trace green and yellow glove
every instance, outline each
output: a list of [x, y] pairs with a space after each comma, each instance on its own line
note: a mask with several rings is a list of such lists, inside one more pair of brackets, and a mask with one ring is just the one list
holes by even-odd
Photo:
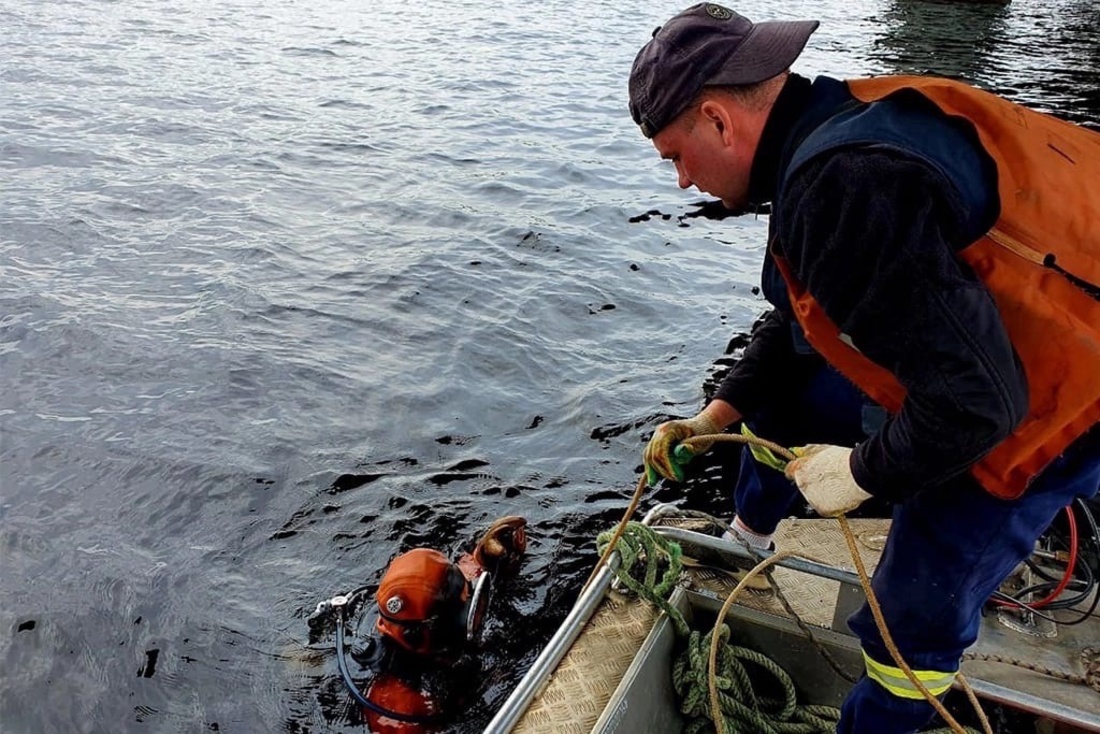
[[643, 460], [649, 485], [655, 485], [660, 477], [681, 482], [684, 478], [683, 465], [696, 455], [706, 452], [714, 442], [709, 442], [689, 448], [685, 446], [677, 447], [680, 442], [691, 437], [719, 433], [720, 429], [702, 412], [692, 418], [669, 421], [658, 426], [643, 453]]

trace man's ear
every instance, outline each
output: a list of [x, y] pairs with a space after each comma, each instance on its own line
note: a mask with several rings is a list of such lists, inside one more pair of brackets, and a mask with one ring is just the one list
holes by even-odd
[[700, 114], [708, 123], [713, 124], [726, 145], [733, 145], [734, 133], [734, 120], [728, 109], [717, 101], [711, 99], [703, 102], [700, 108]]

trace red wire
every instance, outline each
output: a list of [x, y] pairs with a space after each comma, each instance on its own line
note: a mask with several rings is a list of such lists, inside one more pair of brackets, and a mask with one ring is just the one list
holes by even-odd
[[1058, 586], [1046, 598], [1029, 605], [1036, 609], [1047, 605], [1059, 596], [1069, 583], [1072, 577], [1077, 557], [1078, 543], [1076, 521], [1072, 509], [1072, 505], [1065, 507], [1069, 530], [1069, 557], [1065, 572]]
[[[1027, 604], [1032, 608], [1041, 608], [1051, 603], [1061, 594], [1071, 581], [1077, 558], [1078, 541], [1076, 521], [1072, 509], [1072, 505], [1065, 506], [1069, 532], [1069, 556], [1065, 572], [1057, 587], [1046, 597], [1036, 602]], [[989, 600], [998, 606], [1017, 607], [1021, 606], [1013, 602], [997, 599]]]

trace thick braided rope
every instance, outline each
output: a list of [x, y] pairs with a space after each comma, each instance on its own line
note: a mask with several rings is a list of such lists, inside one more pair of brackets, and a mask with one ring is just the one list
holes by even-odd
[[679, 545], [669, 541], [643, 524], [631, 521], [621, 528], [621, 532], [603, 532], [597, 538], [597, 547], [602, 553], [617, 538], [617, 549], [620, 554], [621, 562], [616, 574], [622, 584], [666, 613], [672, 622], [677, 634], [685, 638], [689, 632], [688, 624], [680, 611], [671, 605], [669, 598], [682, 572], [682, 552]]
[[[711, 719], [707, 696], [709, 680], [708, 652], [711, 648], [713, 631], [705, 635], [690, 630], [684, 616], [667, 600], [682, 571], [682, 552], [679, 546], [647, 526], [636, 522], [628, 522], [618, 535], [617, 547], [622, 562], [615, 573], [622, 584], [666, 613], [679, 637], [687, 640], [687, 648], [674, 664], [673, 685], [681, 701], [681, 711], [693, 720], [700, 719], [694, 726], [706, 728]], [[720, 706], [723, 718], [735, 732], [759, 732], [763, 734], [813, 734], [834, 732], [839, 713], [836, 708], [797, 704], [794, 682], [775, 662], [758, 652], [729, 644], [730, 630], [725, 624], [717, 630], [722, 642], [715, 678], [718, 682]], [[757, 696], [747, 665], [771, 674], [784, 694], [782, 700], [764, 699]], [[597, 539], [597, 545], [602, 553], [616, 536], [615, 532], [604, 532]]]
[[[756, 651], [729, 643], [730, 631], [726, 624], [707, 633], [692, 632], [685, 650], [675, 662], [673, 670], [673, 686], [681, 701], [681, 712], [689, 718], [688, 731], [699, 731], [711, 728], [712, 714], [708, 699], [709, 674], [708, 669], [709, 651], [717, 633], [720, 644], [715, 677], [724, 726], [730, 731], [769, 734], [833, 734], [839, 719], [839, 709], [832, 707], [798, 704], [794, 683], [788, 674], [768, 657]], [[767, 688], [782, 693], [782, 698], [761, 698], [752, 681], [760, 679], [761, 672], [770, 675], [775, 684]]]
[[[871, 587], [870, 580], [856, 546], [856, 541], [845, 516], [841, 514], [836, 517], [841, 527], [866, 596], [867, 602], [884, 643], [897, 666], [923, 695], [928, 702], [948, 724], [952, 732], [962, 734], [966, 731], [917, 677], [898, 651], [887, 626], [877, 599]], [[683, 442], [689, 444], [694, 441], [726, 441], [764, 446], [787, 461], [794, 461], [797, 457], [790, 449], [754, 437], [724, 434], [692, 437]], [[980, 705], [975, 705], [986, 733], [992, 734], [991, 727]], [[724, 617], [725, 610], [740, 591], [748, 577], [730, 595], [719, 621]], [[965, 690], [970, 685], [960, 673], [959, 678]], [[967, 694], [973, 704], [978, 704], [977, 698], [968, 690]], [[725, 734], [721, 722], [716, 722], [719, 734]], [[766, 561], [759, 566], [770, 565]], [[777, 560], [774, 556], [769, 561]], [[749, 575], [756, 573], [756, 568]]]
[[[959, 724], [916, 677], [897, 651], [883, 619], [867, 575], [855, 545], [855, 540], [844, 516], [840, 515], [838, 519], [847, 541], [874, 617], [885, 644], [897, 665], [947, 723], [954, 734], [965, 734], [968, 730]], [[627, 528], [629, 519], [636, 509], [647, 484], [644, 472], [638, 483], [628, 508], [614, 532], [604, 539], [601, 556], [583, 588], [582, 593], [591, 585], [600, 569], [607, 563], [610, 556], [616, 549]], [[682, 442], [689, 446], [694, 443], [724, 441], [760, 446], [789, 461], [798, 458], [792, 451], [775, 443], [753, 436], [720, 433], [689, 438]], [[985, 734], [992, 734], [991, 726], [969, 684], [960, 672], [958, 678], [981, 720]], [[731, 594], [716, 624], [722, 624], [726, 610], [748, 579], [777, 560], [777, 555], [760, 564], [748, 574]], [[723, 717], [718, 715], [713, 723], [720, 734], [725, 732]], [[711, 688], [712, 708], [718, 709], [719, 695], [712, 684]], [[672, 609], [667, 600], [657, 605], [666, 612]], [[671, 583], [679, 574], [678, 569]]]
[[[1036, 663], [1032, 663], [1001, 655], [984, 653], [968, 652], [961, 657], [964, 661], [968, 660], [1004, 664], [1032, 671], [1042, 675], [1061, 680], [1074, 684], [1090, 686], [1100, 694], [1100, 665], [1093, 665], [1097, 669], [1091, 673], [1095, 680], [1090, 683], [1089, 671], [1086, 665], [1086, 675], [1078, 675], [1064, 671], [1058, 670]], [[1082, 653], [1083, 659], [1088, 651], [1087, 647]]]

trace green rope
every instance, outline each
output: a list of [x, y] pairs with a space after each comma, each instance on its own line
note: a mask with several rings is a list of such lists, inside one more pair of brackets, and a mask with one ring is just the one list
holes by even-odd
[[[686, 648], [673, 663], [673, 688], [680, 701], [680, 710], [688, 719], [685, 734], [714, 731], [709, 700], [708, 665], [712, 631], [703, 634], [690, 628], [683, 614], [668, 601], [683, 569], [682, 548], [648, 526], [632, 521], [627, 523], [616, 547], [622, 561], [615, 574], [623, 585], [661, 610], [668, 616], [678, 636], [686, 641]], [[718, 629], [720, 641], [716, 680], [726, 731], [732, 734], [835, 734], [840, 712], [834, 707], [798, 703], [794, 681], [777, 663], [759, 652], [730, 643], [731, 628], [723, 623]], [[757, 693], [750, 670], [754, 672], [758, 681], [762, 671], [775, 679], [771, 688], [782, 692], [782, 699], [762, 698]], [[602, 554], [615, 534], [608, 530], [597, 537], [598, 550]], [[925, 734], [951, 734], [951, 728], [939, 728]], [[966, 726], [967, 733], [982, 734], [977, 730]]]
[[[839, 719], [839, 710], [833, 707], [798, 704], [794, 683], [788, 674], [772, 660], [759, 652], [729, 643], [730, 628], [723, 624], [719, 629], [721, 643], [717, 665], [717, 683], [721, 708], [727, 732], [750, 734], [803, 734], [834, 733]], [[673, 685], [681, 703], [681, 712], [690, 720], [685, 732], [708, 731], [712, 729], [707, 673], [711, 633], [704, 634], [694, 631], [689, 636], [686, 650], [678, 657], [673, 668]], [[782, 698], [765, 698], [758, 694], [753, 680], [759, 681], [761, 672], [769, 674], [775, 681], [775, 689], [782, 693]]]
[[[643, 524], [631, 521], [626, 526], [615, 548], [620, 554], [621, 563], [616, 573], [621, 583], [640, 597], [645, 599], [664, 612], [670, 619], [678, 636], [686, 637], [690, 630], [685, 618], [668, 600], [679, 579], [683, 566], [681, 548]], [[597, 537], [597, 550], [602, 554], [614, 534], [608, 530]], [[640, 579], [634, 575], [644, 562], [643, 574]]]
[[[708, 663], [711, 631], [704, 635], [690, 629], [684, 617], [668, 600], [682, 570], [682, 551], [680, 547], [642, 523], [629, 522], [616, 546], [622, 561], [616, 573], [622, 584], [666, 613], [679, 637], [687, 641], [686, 649], [675, 661], [673, 669], [673, 686], [680, 700], [681, 712], [690, 720], [685, 734], [713, 729], [708, 701]], [[722, 712], [729, 732], [750, 734], [833, 734], [840, 710], [830, 707], [797, 704], [794, 682], [775, 662], [758, 652], [730, 644], [730, 628], [723, 624], [719, 629], [721, 643], [716, 673]], [[749, 673], [750, 668], [770, 673], [784, 694], [782, 699], [762, 698], [757, 695]], [[596, 540], [602, 554], [613, 534], [605, 531]]]

